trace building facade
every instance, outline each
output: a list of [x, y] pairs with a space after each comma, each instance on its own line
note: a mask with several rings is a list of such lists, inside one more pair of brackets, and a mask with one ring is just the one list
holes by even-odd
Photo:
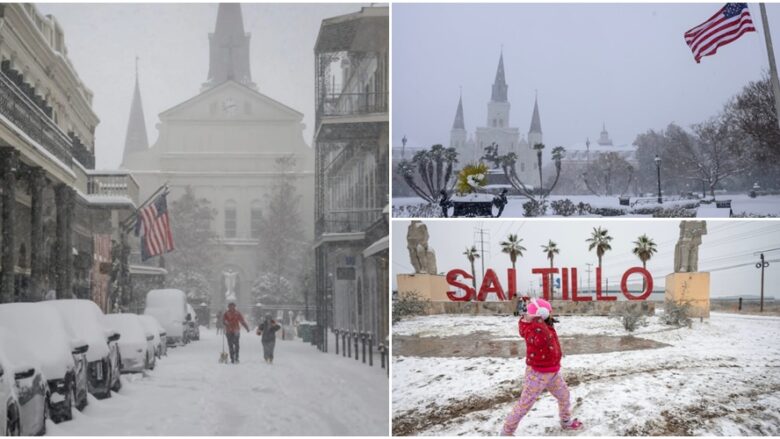
[[[142, 200], [153, 193], [165, 183], [170, 187], [169, 204], [179, 198], [189, 185], [197, 198], [206, 198], [217, 212], [214, 225], [220, 243], [221, 265], [216, 268], [217, 278], [211, 280], [213, 287], [212, 305], [221, 306], [226, 302], [224, 273], [237, 273], [235, 292], [240, 307], [254, 304], [250, 286], [260, 274], [259, 219], [267, 205], [267, 197], [277, 180], [284, 175], [293, 180], [297, 194], [301, 196], [300, 211], [304, 235], [300, 240], [310, 242], [313, 237], [314, 196], [314, 154], [303, 138], [303, 114], [258, 91], [265, 85], [252, 82], [249, 54], [250, 33], [245, 33], [240, 4], [219, 4], [214, 32], [209, 34], [210, 50], [209, 74], [199, 94], [159, 114], [158, 137], [155, 143], [149, 148], [144, 129], [140, 92], [136, 91], [129, 124], [122, 167], [130, 170], [138, 180]], [[291, 168], [280, 169], [277, 161], [290, 158]]]
[[388, 248], [388, 190], [389, 140], [388, 110], [389, 88], [389, 20], [388, 7], [364, 7], [358, 12], [323, 20], [315, 46], [316, 117], [315, 122], [316, 178], [315, 229], [317, 345], [327, 352], [329, 333], [349, 334], [351, 338], [368, 338], [375, 347], [380, 343], [387, 343], [389, 327]]
[[516, 166], [517, 174], [526, 185], [533, 186], [534, 176], [538, 175], [536, 153], [533, 149], [534, 144], [543, 143], [543, 139], [538, 104], [538, 100], [535, 100], [531, 123], [528, 133], [527, 139], [521, 135], [519, 128], [510, 125], [511, 104], [508, 99], [508, 87], [504, 66], [503, 55], [501, 53], [491, 93], [491, 97], [487, 104], [487, 113], [486, 124], [475, 129], [473, 135], [469, 135], [465, 123], [462, 96], [459, 100], [452, 128], [450, 132], [450, 147], [455, 148], [458, 153], [458, 167], [479, 162], [485, 153], [485, 148], [495, 143], [498, 147], [498, 153], [502, 155], [512, 152], [516, 154], [517, 158]]
[[0, 222], [2, 255], [0, 259], [0, 302], [33, 301], [49, 298], [93, 298], [105, 311], [110, 301], [108, 279], [110, 275], [112, 242], [118, 241], [119, 222], [131, 214], [137, 204], [138, 188], [136, 181], [127, 172], [95, 171], [95, 128], [100, 121], [92, 109], [92, 93], [80, 79], [68, 57], [64, 33], [54, 17], [42, 15], [33, 4], [2, 4], [0, 10], [0, 183], [2, 189]]

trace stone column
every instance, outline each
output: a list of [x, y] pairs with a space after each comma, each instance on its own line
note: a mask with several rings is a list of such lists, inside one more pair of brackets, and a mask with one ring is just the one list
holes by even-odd
[[72, 235], [72, 220], [74, 196], [73, 189], [65, 184], [58, 184], [55, 188], [55, 200], [57, 213], [56, 236], [56, 256], [54, 260], [57, 265], [56, 269], [57, 277], [55, 282], [56, 288], [57, 298], [71, 298], [73, 293], [72, 288], [73, 270]]
[[379, 332], [377, 335], [377, 343], [386, 343], [386, 337], [388, 336], [389, 326], [389, 296], [390, 294], [388, 282], [388, 268], [389, 262], [387, 256], [382, 255], [376, 257], [378, 291], [379, 295]]
[[30, 189], [31, 197], [31, 259], [30, 297], [34, 300], [40, 299], [45, 293], [42, 289], [44, 271], [43, 260], [44, 249], [43, 248], [44, 241], [43, 230], [43, 192], [46, 185], [45, 171], [41, 168], [34, 168], [31, 173]]
[[16, 175], [19, 163], [17, 150], [5, 147], [0, 149], [0, 174], [2, 190], [2, 238], [2, 273], [0, 273], [0, 303], [7, 303], [15, 301], [15, 281], [16, 251], [15, 229], [16, 219]]

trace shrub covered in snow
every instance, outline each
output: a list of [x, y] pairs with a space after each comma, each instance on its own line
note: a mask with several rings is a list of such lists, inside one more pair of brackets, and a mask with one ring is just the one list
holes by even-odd
[[617, 311], [613, 314], [613, 317], [619, 318], [625, 330], [631, 333], [641, 326], [647, 326], [648, 323], [643, 309], [638, 306], [627, 306], [625, 307], [619, 307]]
[[546, 214], [547, 206], [547, 201], [543, 199], [539, 201], [535, 200], [530, 200], [523, 204], [524, 214], [525, 217], [533, 217], [542, 216]]
[[577, 213], [578, 209], [572, 201], [568, 199], [562, 200], [556, 200], [551, 202], [551, 207], [554, 214], [567, 217], [573, 215]]
[[668, 325], [681, 326], [691, 326], [692, 321], [690, 317], [690, 304], [687, 302], [678, 302], [667, 300], [664, 304], [664, 313], [661, 318], [664, 323]]
[[622, 209], [617, 208], [605, 207], [596, 207], [590, 210], [593, 214], [605, 217], [620, 216], [625, 215], [626, 211]]
[[407, 292], [399, 293], [399, 298], [393, 304], [393, 323], [397, 323], [403, 318], [413, 316], [426, 315], [431, 305], [431, 300], [422, 298], [416, 290], [412, 292]]

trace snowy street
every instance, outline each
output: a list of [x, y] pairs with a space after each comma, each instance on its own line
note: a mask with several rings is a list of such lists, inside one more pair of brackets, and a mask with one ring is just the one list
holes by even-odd
[[47, 421], [48, 434], [69, 436], [164, 435], [211, 435], [216, 436], [257, 435], [386, 435], [388, 426], [388, 381], [385, 370], [376, 363], [374, 367], [330, 353], [324, 354], [311, 345], [300, 340], [277, 341], [274, 365], [268, 365], [263, 362], [260, 338], [251, 333], [241, 333], [240, 365], [218, 364], [218, 358], [222, 348], [220, 338], [214, 331], [201, 327], [201, 340], [183, 347], [169, 348], [167, 356], [158, 361], [156, 369], [146, 374], [123, 375], [123, 389], [108, 400], [97, 400], [90, 396], [89, 404], [83, 412], [74, 412], [74, 421], [57, 424]]
[[[562, 360], [562, 372], [571, 392], [573, 414], [586, 425], [581, 435], [592, 436], [654, 435], [675, 436], [702, 435], [776, 435], [780, 433], [780, 353], [777, 340], [780, 335], [780, 317], [713, 313], [709, 320], [694, 322], [691, 329], [664, 326], [655, 315], [647, 325], [628, 337], [618, 320], [605, 317], [562, 317], [556, 326], [566, 354], [566, 344], [587, 344], [595, 337], [613, 337], [626, 346], [610, 351], [594, 349], [589, 353], [580, 353], [573, 349]], [[393, 434], [398, 435], [496, 435], [521, 392], [525, 363], [518, 355], [499, 355], [468, 358], [468, 349], [446, 356], [393, 356]], [[493, 342], [512, 339], [518, 344], [523, 343], [516, 332], [517, 317], [438, 315], [410, 319], [394, 325], [394, 336], [415, 337], [419, 340], [431, 342], [461, 339], [467, 335], [489, 337]], [[549, 393], [543, 393], [517, 430], [517, 436], [559, 435], [557, 402]], [[655, 342], [653, 348], [637, 347], [637, 338]]]

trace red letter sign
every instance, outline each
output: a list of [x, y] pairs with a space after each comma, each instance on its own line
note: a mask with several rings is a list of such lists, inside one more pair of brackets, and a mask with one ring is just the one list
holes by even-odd
[[505, 301], [506, 299], [502, 287], [496, 274], [492, 269], [487, 269], [477, 297], [477, 301], [485, 301], [486, 297], [489, 293], [495, 293], [499, 301]]
[[[645, 269], [641, 267], [632, 267], [625, 272], [621, 281], [621, 288], [623, 293], [627, 298], [629, 300], [646, 300], [652, 292], [653, 288], [653, 279], [650, 273]], [[641, 274], [645, 279], [645, 283], [646, 285], [645, 290], [641, 296], [634, 296], [628, 291], [627, 282], [629, 276], [636, 273]]]
[[455, 269], [448, 272], [446, 278], [448, 284], [466, 291], [465, 297], [457, 297], [455, 291], [447, 291], [447, 297], [452, 301], [470, 301], [475, 294], [474, 289], [470, 286], [459, 281], [457, 276], [463, 276], [464, 279], [472, 279], [472, 276], [466, 271], [459, 269]]
[[533, 274], [542, 274], [543, 286], [543, 296], [545, 300], [550, 300], [550, 289], [549, 274], [558, 274], [558, 268], [535, 268], [531, 270]]

